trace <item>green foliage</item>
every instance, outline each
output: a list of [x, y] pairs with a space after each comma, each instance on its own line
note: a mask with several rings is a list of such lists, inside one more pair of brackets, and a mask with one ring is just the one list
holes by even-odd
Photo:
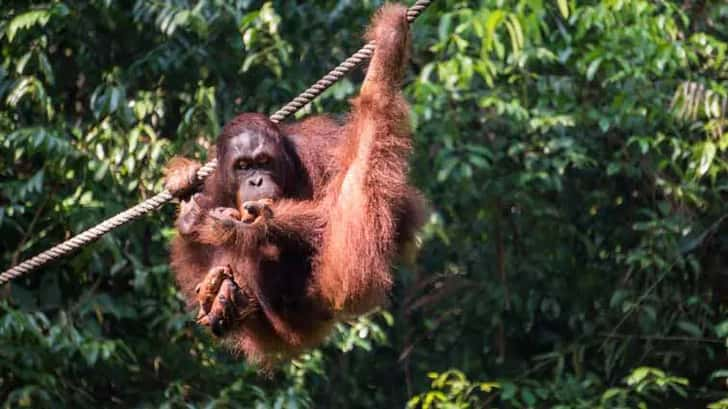
[[[173, 206], [116, 231], [72, 256], [0, 288], [0, 401], [3, 407], [409, 407], [417, 408], [522, 407], [594, 408], [727, 407], [728, 279], [728, 5], [723, 3], [635, 0], [567, 1], [437, 0], [414, 25], [413, 63], [405, 87], [414, 114], [415, 146], [411, 177], [431, 202], [432, 214], [422, 233], [418, 264], [397, 269], [391, 306], [339, 327], [328, 343], [266, 376], [232, 356], [192, 323], [167, 266], [167, 243], [172, 234]], [[5, 0], [0, 15], [0, 265], [12, 265], [158, 192], [162, 166], [174, 153], [203, 158], [223, 123], [240, 111], [272, 112], [358, 48], [367, 19], [381, 2], [209, 0], [36, 1]], [[355, 73], [298, 114], [344, 112], [361, 76]]]
[[422, 394], [415, 396], [409, 400], [407, 407], [427, 409], [431, 408], [454, 409], [464, 409], [475, 407], [483, 406], [483, 401], [480, 397], [479, 392], [488, 393], [500, 388], [500, 384], [493, 382], [488, 382], [476, 383], [470, 382], [462, 372], [455, 370], [449, 370], [441, 374], [437, 373], [429, 373], [428, 376], [432, 381], [431, 386], [432, 390]]

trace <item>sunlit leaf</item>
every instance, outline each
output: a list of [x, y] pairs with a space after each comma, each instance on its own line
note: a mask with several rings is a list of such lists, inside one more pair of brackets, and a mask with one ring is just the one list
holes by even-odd
[[715, 144], [709, 141], [707, 141], [702, 144], [699, 163], [697, 171], [698, 176], [702, 176], [707, 173], [715, 157], [717, 150]]
[[562, 16], [565, 20], [569, 18], [569, 11], [568, 0], [557, 0], [557, 4], [560, 12]]

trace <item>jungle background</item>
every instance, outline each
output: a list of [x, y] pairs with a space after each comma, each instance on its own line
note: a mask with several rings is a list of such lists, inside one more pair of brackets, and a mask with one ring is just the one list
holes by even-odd
[[[421, 246], [417, 265], [395, 268], [396, 285], [389, 306], [341, 326], [325, 345], [265, 376], [219, 347], [184, 308], [166, 261], [175, 208], [171, 205], [118, 230], [71, 256], [27, 275], [0, 289], [0, 401], [3, 407], [323, 408], [728, 408], [728, 59], [728, 5], [725, 1], [607, 0], [437, 0], [413, 25], [413, 56], [404, 87], [412, 107], [415, 144], [411, 180], [426, 193], [433, 212], [420, 236]], [[225, 120], [242, 111], [273, 112], [362, 45], [362, 31], [381, 1], [113, 0], [0, 1], [0, 266], [4, 269], [160, 191], [162, 166], [174, 153], [203, 158]], [[297, 116], [323, 112], [344, 113], [362, 78], [361, 70], [335, 86]]]

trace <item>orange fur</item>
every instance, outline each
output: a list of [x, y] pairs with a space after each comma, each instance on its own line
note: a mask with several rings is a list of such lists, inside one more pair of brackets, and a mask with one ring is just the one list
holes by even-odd
[[268, 365], [295, 355], [320, 343], [338, 320], [362, 313], [384, 302], [392, 284], [390, 269], [393, 259], [422, 223], [424, 210], [422, 196], [407, 183], [408, 159], [411, 149], [408, 107], [399, 89], [408, 58], [409, 36], [405, 6], [388, 4], [379, 9], [366, 38], [376, 41], [377, 46], [359, 96], [351, 102], [352, 112], [343, 126], [328, 117], [313, 117], [300, 122], [279, 126], [256, 114], [244, 114], [234, 119], [225, 128], [218, 144], [220, 155], [225, 155], [225, 141], [241, 129], [265, 129], [285, 146], [290, 175], [282, 175], [292, 183], [283, 187], [283, 197], [271, 204], [272, 217], [261, 218], [251, 223], [224, 217], [213, 208], [236, 206], [224, 181], [229, 177], [220, 169], [206, 181], [203, 193], [196, 199], [197, 207], [187, 206], [179, 216], [180, 235], [172, 241], [172, 265], [181, 289], [188, 298], [194, 299], [193, 289], [211, 267], [225, 263], [231, 266], [235, 282], [256, 298], [260, 309], [229, 330], [225, 338], [227, 344], [245, 353], [249, 360]]
[[164, 170], [165, 178], [165, 188], [175, 195], [182, 195], [194, 191], [199, 184], [196, 179], [196, 172], [200, 166], [199, 162], [175, 155], [168, 163]]

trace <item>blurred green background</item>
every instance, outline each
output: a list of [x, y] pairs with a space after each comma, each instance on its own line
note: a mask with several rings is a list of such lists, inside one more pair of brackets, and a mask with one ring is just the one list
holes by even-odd
[[[191, 323], [166, 262], [175, 209], [172, 205], [116, 231], [72, 256], [0, 288], [0, 401], [5, 408], [154, 408], [405, 408], [728, 408], [728, 119], [728, 4], [724, 1], [437, 0], [414, 25], [414, 51], [405, 86], [416, 129], [412, 179], [426, 194], [434, 211], [422, 233], [417, 266], [395, 268], [396, 284], [388, 307], [341, 326], [326, 344], [266, 377], [216, 345], [213, 338]], [[4, 269], [161, 190], [161, 167], [174, 153], [202, 158], [225, 120], [242, 111], [273, 112], [362, 45], [361, 33], [380, 1], [125, 0], [1, 1], [0, 11], [0, 266]], [[299, 114], [344, 112], [362, 77], [360, 69]]]

